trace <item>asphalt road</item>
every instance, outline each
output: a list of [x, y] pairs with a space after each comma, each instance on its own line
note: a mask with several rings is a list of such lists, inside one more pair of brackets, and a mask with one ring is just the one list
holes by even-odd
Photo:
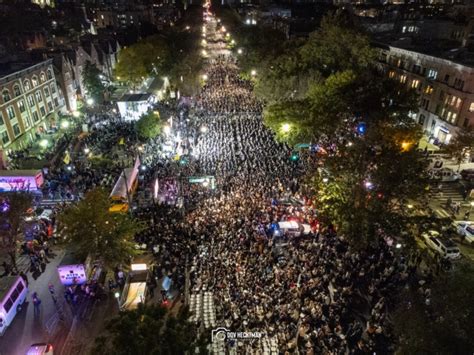
[[[25, 355], [31, 344], [35, 343], [50, 342], [54, 342], [54, 338], [47, 333], [47, 327], [55, 324], [53, 317], [57, 311], [57, 307], [53, 301], [47, 286], [50, 282], [54, 285], [59, 302], [62, 302], [63, 287], [60, 283], [56, 268], [65, 253], [57, 249], [53, 250], [55, 253], [55, 257], [50, 259], [45, 271], [35, 281], [30, 272], [27, 273], [29, 284], [27, 297], [23, 308], [0, 339], [0, 355]], [[32, 301], [32, 293], [37, 292], [41, 301], [41, 307], [39, 316], [35, 316]]]

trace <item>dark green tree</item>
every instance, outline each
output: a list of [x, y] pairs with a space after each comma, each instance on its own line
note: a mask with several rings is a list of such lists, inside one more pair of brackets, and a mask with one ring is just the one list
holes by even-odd
[[444, 150], [455, 160], [458, 165], [458, 171], [459, 171], [461, 164], [465, 161], [467, 157], [474, 155], [474, 130], [472, 126], [469, 127], [461, 130], [445, 148]]
[[95, 259], [101, 260], [105, 266], [111, 268], [119, 264], [128, 264], [130, 260], [137, 252], [135, 248], [134, 235], [143, 229], [143, 225], [129, 215], [124, 213], [113, 213], [109, 212], [110, 203], [108, 197], [109, 193], [103, 189], [97, 188], [86, 193], [84, 199], [73, 205], [71, 205], [60, 214], [59, 219], [60, 226], [70, 245], [81, 258], [90, 255]]
[[145, 355], [151, 354], [162, 355], [167, 355], [191, 353], [194, 348], [194, 344], [197, 337], [195, 326], [188, 321], [189, 315], [187, 308], [182, 308], [176, 316], [172, 314], [165, 308], [154, 305], [144, 305], [140, 304], [136, 310], [122, 312], [119, 316], [109, 321], [107, 327], [107, 334], [96, 339], [96, 345], [92, 353], [95, 354], [109, 354], [126, 355], [130, 354]]
[[456, 264], [452, 273], [442, 275], [430, 286], [432, 293], [429, 306], [425, 302], [426, 298], [414, 289], [408, 291], [401, 295], [402, 304], [397, 307], [394, 314], [394, 329], [398, 339], [399, 354], [469, 354], [474, 347], [474, 331], [472, 327], [474, 320], [474, 310], [472, 306], [472, 295], [474, 291], [474, 269], [471, 262], [462, 262]]
[[32, 205], [32, 195], [25, 192], [9, 192], [7, 193], [0, 193], [0, 199], [1, 203], [9, 207], [2, 211], [0, 211], [0, 232], [2, 236], [2, 242], [0, 247], [10, 256], [11, 264], [16, 269], [18, 242], [22, 237], [23, 227], [25, 222], [25, 218], [28, 214], [28, 210]]
[[87, 62], [84, 68], [82, 73], [83, 77], [84, 85], [87, 91], [87, 94], [97, 102], [102, 102], [104, 98], [104, 93], [106, 89], [105, 85], [100, 77], [102, 74], [100, 70], [95, 66], [97, 65]]
[[145, 141], [148, 139], [156, 137], [161, 131], [162, 123], [160, 119], [160, 116], [158, 112], [149, 112], [142, 115], [137, 122], [137, 132], [140, 138]]

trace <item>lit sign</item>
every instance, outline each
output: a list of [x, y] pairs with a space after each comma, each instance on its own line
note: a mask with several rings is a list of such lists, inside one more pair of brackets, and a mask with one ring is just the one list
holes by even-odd
[[19, 191], [35, 191], [41, 188], [43, 181], [43, 176], [40, 170], [35, 176], [0, 176], [0, 192]]
[[83, 264], [77, 264], [75, 265], [70, 265], [58, 266], [58, 270], [59, 276], [61, 283], [65, 286], [69, 286], [77, 284], [84, 284], [87, 280], [85, 268]]

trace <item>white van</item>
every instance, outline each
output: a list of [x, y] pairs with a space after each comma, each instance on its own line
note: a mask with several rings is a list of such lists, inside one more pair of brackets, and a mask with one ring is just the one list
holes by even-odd
[[296, 221], [282, 221], [277, 223], [280, 231], [284, 234], [295, 237], [298, 237], [302, 235], [308, 235], [311, 231], [311, 226], [308, 224], [303, 224]]
[[21, 276], [8, 276], [0, 279], [0, 336], [3, 335], [8, 326], [10, 325], [17, 313], [21, 311], [22, 306], [26, 298], [28, 289], [25, 282]]

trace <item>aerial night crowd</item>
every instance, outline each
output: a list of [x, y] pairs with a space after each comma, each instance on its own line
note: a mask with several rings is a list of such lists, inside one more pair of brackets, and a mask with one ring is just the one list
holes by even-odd
[[[240, 78], [237, 61], [230, 56], [219, 55], [209, 60], [206, 70], [207, 78], [199, 96], [190, 105], [176, 109], [176, 124], [172, 136], [179, 128], [181, 140], [172, 148], [179, 149], [189, 158], [184, 165], [172, 160], [164, 148], [170, 138], [163, 134], [140, 146], [128, 143], [135, 141], [136, 134], [133, 123], [122, 121], [112, 112], [88, 116], [88, 122], [92, 129], [83, 144], [89, 151], [98, 154], [105, 151], [112, 161], [110, 166], [93, 169], [78, 159], [71, 171], [65, 168], [48, 171], [44, 193], [48, 198], [67, 201], [81, 198], [84, 192], [99, 186], [110, 188], [124, 164], [130, 164], [134, 154], [139, 152], [144, 170], [144, 186], [157, 177], [168, 178], [170, 194], [180, 194], [185, 202], [182, 210], [174, 206], [139, 206], [134, 215], [148, 223], [148, 228], [136, 237], [137, 244], [144, 245], [155, 257], [154, 271], [157, 279], [168, 275], [177, 291], [185, 292], [186, 265], [190, 267], [190, 293], [211, 292], [214, 298], [217, 325], [236, 331], [255, 331], [275, 340], [280, 352], [293, 353], [297, 348], [301, 354], [358, 354], [391, 352], [393, 334], [387, 314], [393, 305], [391, 297], [395, 290], [417, 282], [415, 275], [418, 259], [405, 257], [383, 242], [378, 248], [361, 251], [354, 250], [332, 225], [321, 225], [317, 218], [317, 208], [311, 201], [309, 192], [302, 178], [308, 163], [304, 155], [297, 161], [292, 160], [289, 147], [276, 141], [273, 134], [262, 122], [262, 104], [253, 95], [251, 82]], [[216, 178], [216, 188], [180, 185], [180, 192], [171, 181], [194, 175], [210, 175]], [[291, 237], [277, 227], [280, 221], [294, 221], [310, 225], [311, 232]], [[261, 352], [259, 341], [242, 345], [256, 353]], [[116, 144], [123, 138], [123, 147]]]

